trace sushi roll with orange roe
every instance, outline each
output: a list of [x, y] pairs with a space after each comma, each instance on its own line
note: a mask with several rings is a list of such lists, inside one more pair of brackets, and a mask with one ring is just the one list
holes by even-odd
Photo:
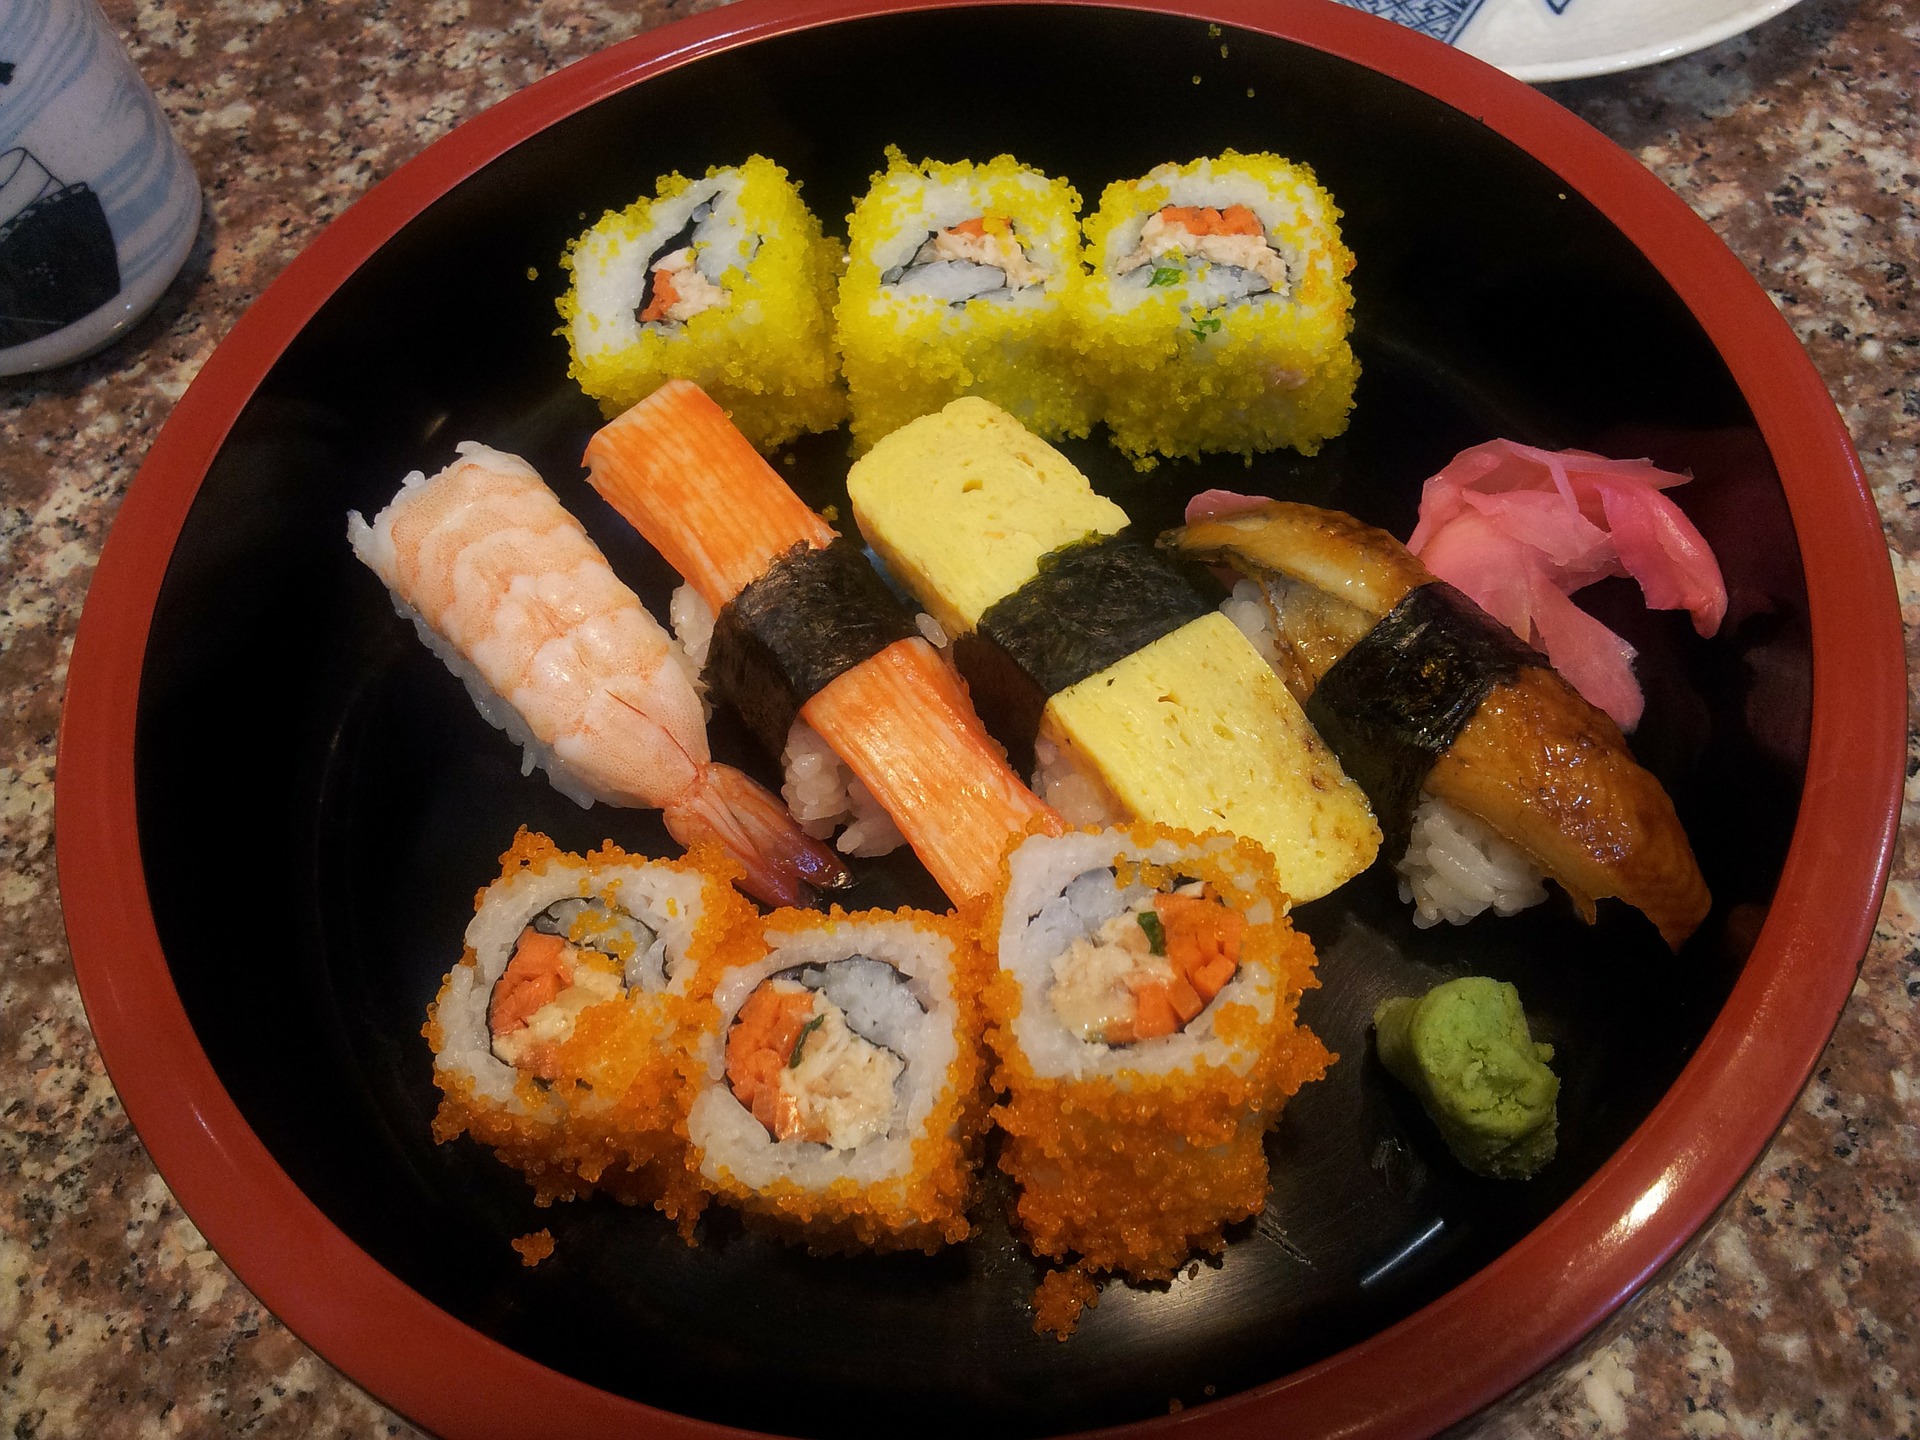
[[1167, 1280], [1195, 1253], [1220, 1251], [1225, 1227], [1263, 1209], [1269, 1180], [1263, 1137], [1298, 1086], [1322, 1075], [1333, 1056], [1297, 1019], [1298, 998], [1315, 982], [1312, 944], [1290, 925], [1269, 857], [1249, 840], [1146, 826], [1027, 838], [1009, 854], [1003, 891], [987, 912], [982, 936], [996, 968], [984, 994], [996, 1086], [1006, 1097], [993, 1114], [1006, 1136], [999, 1164], [1017, 1182], [1017, 1224], [1035, 1254], [1088, 1274], [1111, 1273], [1142, 1281]]
[[760, 954], [720, 976], [696, 1055], [696, 1092], [688, 1118], [688, 1137], [700, 1180], [710, 1191], [763, 1225], [818, 1252], [918, 1249], [930, 1252], [970, 1235], [966, 1211], [985, 1111], [977, 1010], [978, 950], [956, 919], [909, 910], [853, 913], [778, 910], [754, 931]]
[[752, 909], [732, 888], [737, 869], [713, 846], [698, 846], [680, 861], [647, 860], [609, 844], [583, 857], [562, 851], [544, 836], [522, 829], [502, 859], [502, 875], [479, 894], [463, 957], [446, 977], [423, 1028], [434, 1055], [434, 1080], [443, 1094], [433, 1131], [442, 1144], [467, 1133], [528, 1177], [542, 1205], [600, 1190], [629, 1203], [655, 1205], [688, 1231], [705, 1201], [687, 1163], [684, 1131], [688, 1092], [686, 1059], [711, 976], [750, 929]]

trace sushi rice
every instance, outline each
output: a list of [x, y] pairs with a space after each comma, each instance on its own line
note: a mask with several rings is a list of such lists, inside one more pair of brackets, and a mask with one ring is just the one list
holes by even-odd
[[1423, 791], [1413, 815], [1407, 852], [1394, 863], [1401, 900], [1416, 905], [1415, 925], [1426, 929], [1442, 921], [1459, 926], [1492, 908], [1499, 916], [1510, 916], [1548, 899], [1543, 874], [1525, 853], [1475, 817]]

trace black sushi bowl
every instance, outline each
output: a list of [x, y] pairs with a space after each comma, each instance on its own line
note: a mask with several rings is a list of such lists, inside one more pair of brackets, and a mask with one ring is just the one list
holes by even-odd
[[[1850, 986], [1884, 878], [1902, 763], [1901, 640], [1876, 519], [1832, 404], [1766, 298], [1682, 205], [1605, 141], [1514, 81], [1401, 30], [1334, 7], [842, 4], [822, 9], [751, 0], [612, 49], [498, 106], [407, 166], [334, 226], [253, 308], [182, 403], [132, 490], [93, 587], [70, 677], [58, 811], [62, 889], [82, 988], [112, 1076], [164, 1175], [221, 1254], [287, 1323], [378, 1396], [439, 1434], [714, 1433], [714, 1425], [803, 1435], [1048, 1434], [1153, 1420], [1231, 1433], [1418, 1435], [1453, 1421], [1543, 1365], [1657, 1270], [1735, 1184], [1799, 1089]], [[656, 614], [677, 578], [586, 486], [578, 458], [600, 415], [569, 379], [554, 307], [567, 240], [665, 174], [766, 154], [788, 168], [831, 231], [892, 143], [914, 157], [1017, 156], [1096, 197], [1106, 182], [1230, 147], [1307, 160], [1346, 212], [1363, 374], [1350, 430], [1319, 453], [1132, 469], [1096, 435], [1066, 452], [1147, 530], [1174, 524], [1187, 497], [1214, 485], [1328, 504], [1406, 536], [1424, 479], [1462, 448], [1493, 437], [1647, 457], [1696, 477], [1677, 496], [1720, 556], [1733, 606], [1711, 641], [1611, 581], [1582, 597], [1636, 646], [1649, 708], [1633, 748], [1672, 792], [1716, 899], [1710, 920], [1677, 957], [1624, 906], [1583, 926], [1562, 897], [1514, 919], [1418, 931], [1385, 863], [1296, 915], [1321, 957], [1302, 1015], [1342, 1058], [1273, 1131], [1268, 1209], [1171, 1286], [1109, 1287], [1068, 1344], [1035, 1336], [1028, 1301], [1040, 1273], [1007, 1228], [1005, 1191], [988, 1169], [975, 1240], [937, 1255], [814, 1259], [711, 1213], [692, 1249], [659, 1216], [600, 1199], [539, 1210], [526, 1183], [467, 1140], [438, 1146], [423, 1016], [498, 855], [524, 824], [570, 847], [673, 851], [654, 813], [571, 805], [479, 716], [347, 549], [346, 513], [379, 509], [409, 469], [437, 470], [467, 438], [527, 456]], [[1370, 1053], [1375, 1001], [1466, 972], [1514, 980], [1562, 1075], [1559, 1155], [1524, 1184], [1466, 1175]], [[846, 437], [833, 434], [792, 446], [782, 472], [814, 506], [845, 505]], [[861, 865], [847, 906], [946, 905], [906, 854]], [[724, 712], [712, 728], [715, 754], [777, 784], [777, 770]], [[507, 1242], [545, 1226], [555, 1254], [527, 1269]], [[1815, 688], [1816, 654], [1852, 685], [1846, 702]], [[1807, 788], [1842, 754], [1853, 784]]]

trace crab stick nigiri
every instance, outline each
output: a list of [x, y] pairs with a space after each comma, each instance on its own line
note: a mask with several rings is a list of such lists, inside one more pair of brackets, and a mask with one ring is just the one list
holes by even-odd
[[1007, 843], [1036, 824], [1057, 829], [1059, 818], [1021, 783], [979, 721], [963, 686], [887, 593], [862, 555], [798, 498], [698, 386], [672, 381], [596, 433], [585, 452], [592, 484], [683, 576], [718, 615], [709, 677], [776, 754], [795, 715], [813, 728], [884, 808], [937, 882], [958, 903], [991, 890]]
[[466, 684], [485, 716], [521, 744], [559, 790], [578, 802], [661, 808], [668, 831], [681, 844], [716, 841], [745, 867], [748, 892], [771, 903], [797, 903], [812, 885], [842, 884], [848, 876], [838, 857], [802, 832], [779, 802], [743, 773], [710, 759], [701, 702], [661, 626], [613, 572], [582, 528], [523, 459], [466, 441], [454, 463], [430, 479], [416, 471], [371, 523], [353, 512], [347, 529], [356, 554], [386, 583], [399, 613], [415, 621], [421, 637]]

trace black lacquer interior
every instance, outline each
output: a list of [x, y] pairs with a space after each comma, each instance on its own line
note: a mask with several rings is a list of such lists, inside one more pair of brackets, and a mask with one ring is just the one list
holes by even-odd
[[[196, 500], [157, 607], [138, 704], [139, 833], [158, 928], [189, 1015], [223, 1083], [272, 1154], [330, 1219], [392, 1272], [477, 1329], [565, 1373], [667, 1409], [787, 1434], [1041, 1434], [1154, 1416], [1269, 1381], [1393, 1323], [1506, 1250], [1579, 1186], [1645, 1117], [1708, 1029], [1767, 911], [1801, 793], [1810, 689], [1805, 597], [1788, 512], [1751, 416], [1703, 333], [1649, 264], [1570, 186], [1473, 120], [1393, 81], [1293, 44], [1146, 13], [1022, 6], [912, 14], [803, 31], [687, 66], [562, 122], [484, 168], [394, 238], [330, 300], [249, 403]], [[1038, 1275], [1006, 1233], [1003, 1191], [989, 1184], [979, 1239], [941, 1255], [819, 1261], [714, 1221], [691, 1250], [658, 1217], [595, 1201], [536, 1212], [526, 1185], [468, 1142], [437, 1148], [423, 1015], [499, 853], [523, 823], [578, 849], [607, 840], [659, 854], [669, 843], [654, 814], [572, 806], [485, 723], [348, 551], [345, 515], [381, 507], [410, 468], [438, 469], [466, 437], [527, 455], [657, 614], [676, 578], [586, 485], [578, 460], [598, 413], [569, 383], [554, 308], [565, 241], [662, 174], [765, 153], [789, 167], [832, 230], [891, 144], [943, 159], [1013, 153], [1096, 196], [1108, 181], [1225, 148], [1271, 149], [1311, 163], [1347, 213], [1363, 372], [1352, 429], [1311, 460], [1289, 454], [1133, 471], [1097, 438], [1066, 449], [1148, 535], [1176, 522], [1189, 494], [1216, 485], [1338, 507], [1405, 537], [1423, 480], [1461, 448], [1496, 436], [1650, 458], [1697, 476], [1677, 497], [1719, 552], [1733, 599], [1726, 628], [1710, 642], [1610, 581], [1583, 596], [1638, 648], [1649, 708], [1634, 748], [1672, 791], [1717, 900], [1711, 919], [1677, 959], [1642, 918], [1612, 906], [1588, 929], [1557, 899], [1513, 920], [1417, 932], [1384, 865], [1298, 914], [1322, 953], [1305, 1016], [1343, 1059], [1295, 1102], [1272, 1138], [1273, 1200], [1223, 1256], [1167, 1289], [1112, 1288], [1068, 1345], [1033, 1336], [1025, 1303]], [[1377, 999], [1469, 971], [1515, 980], [1562, 1076], [1560, 1157], [1531, 1183], [1501, 1184], [1464, 1175], [1370, 1055], [1366, 1022]], [[796, 445], [787, 474], [810, 505], [845, 504], [843, 436]], [[901, 859], [862, 866], [853, 904], [940, 904], [925, 874]], [[770, 763], [723, 713], [712, 731], [717, 756], [769, 776]], [[506, 1242], [544, 1224], [556, 1235], [553, 1259], [528, 1271]], [[209, 876], [246, 904], [247, 923], [208, 923]]]

